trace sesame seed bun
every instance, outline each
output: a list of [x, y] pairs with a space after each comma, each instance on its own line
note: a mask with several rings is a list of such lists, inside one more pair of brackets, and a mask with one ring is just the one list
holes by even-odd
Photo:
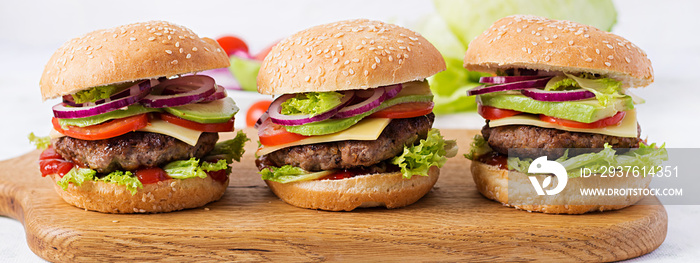
[[[604, 189], [611, 188], [616, 189], [625, 188], [642, 189], [648, 187], [651, 181], [651, 176], [639, 178], [631, 175], [627, 177], [613, 177], [603, 178], [596, 176], [585, 178], [569, 178], [565, 190], [555, 195], [533, 196], [531, 191], [509, 193], [509, 189], [534, 189], [526, 174], [520, 172], [501, 169], [495, 166], [472, 160], [471, 169], [473, 179], [480, 193], [490, 199], [500, 202], [506, 206], [528, 211], [552, 214], [580, 214], [597, 211], [618, 210], [634, 204], [644, 196], [640, 195], [606, 196], [582, 196], [579, 190], [584, 188], [595, 189]], [[542, 183], [544, 175], [538, 175], [538, 180]], [[549, 205], [554, 203], [559, 204], [565, 203], [568, 205]]]
[[316, 26], [299, 32], [283, 40], [273, 47], [263, 62], [257, 78], [258, 91], [263, 94], [281, 94], [307, 92], [320, 92], [370, 88], [424, 79], [446, 69], [445, 62], [438, 50], [418, 33], [396, 25], [375, 21], [362, 19], [344, 21]]
[[83, 209], [107, 213], [154, 213], [175, 211], [185, 209], [199, 207], [220, 199], [223, 195], [228, 185], [228, 179], [223, 183], [214, 180], [210, 177], [202, 178], [197, 177], [182, 180], [178, 179], [171, 179], [151, 184], [146, 184], [134, 195], [123, 186], [99, 181], [85, 181], [79, 187], [71, 183], [65, 191], [55, 183], [62, 178], [55, 174], [49, 175], [54, 181], [54, 187], [59, 196], [70, 204]]
[[109, 29], [97, 30], [64, 43], [53, 55], [46, 65], [40, 81], [42, 96], [44, 100], [104, 85], [190, 73], [230, 66], [228, 57], [215, 40], [199, 37], [188, 28], [162, 21], [151, 21], [126, 25]]
[[430, 191], [439, 177], [439, 169], [434, 166], [430, 168], [428, 176], [414, 176], [410, 179], [405, 179], [400, 172], [363, 175], [337, 180], [317, 180], [289, 183], [285, 184], [271, 181], [265, 181], [272, 191], [285, 202], [298, 207], [334, 211], [350, 211], [360, 207], [377, 207], [398, 208], [413, 204]]
[[593, 27], [569, 21], [548, 19], [543, 17], [516, 15], [503, 18], [497, 21], [482, 34], [478, 36], [470, 43], [464, 59], [464, 67], [470, 70], [494, 73], [499, 69], [519, 68], [576, 73], [583, 72], [599, 74], [622, 81], [625, 87], [641, 87], [649, 85], [654, 79], [651, 64], [644, 51], [626, 39], [611, 33], [603, 31]]

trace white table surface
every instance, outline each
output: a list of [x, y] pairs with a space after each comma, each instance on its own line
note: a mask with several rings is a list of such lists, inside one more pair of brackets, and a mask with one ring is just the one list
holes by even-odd
[[[55, 49], [67, 40], [95, 29], [139, 21], [158, 19], [168, 20], [188, 26], [200, 35], [214, 37], [226, 34], [236, 34], [247, 40], [253, 52], [259, 50], [281, 37], [312, 25], [349, 18], [369, 18], [395, 22], [408, 26], [419, 17], [433, 10], [430, 1], [410, 0], [396, 6], [394, 1], [380, 0], [361, 0], [349, 5], [318, 0], [290, 1], [201, 1], [196, 4], [192, 1], [156, 1], [150, 2], [130, 0], [110, 3], [88, 1], [48, 2], [24, 1], [0, 1], [0, 90], [4, 99], [0, 104], [0, 120], [4, 125], [1, 129], [0, 160], [13, 158], [32, 150], [25, 137], [31, 132], [45, 136], [50, 128], [51, 107], [58, 101], [41, 102], [38, 83], [44, 65]], [[700, 55], [699, 19], [700, 3], [693, 1], [626, 1], [614, 1], [619, 13], [617, 26], [612, 31], [625, 37], [644, 49], [653, 62], [657, 81], [649, 87], [638, 90], [636, 94], [646, 99], [648, 103], [638, 106], [638, 113], [643, 135], [651, 141], [664, 142], [671, 148], [700, 148], [700, 142], [697, 138], [700, 123], [697, 116], [700, 111], [700, 91], [697, 80]], [[700, 206], [666, 205], [669, 221], [667, 238], [659, 248], [651, 253], [631, 261], [649, 262], [653, 261], [682, 262], [697, 261], [700, 257]], [[39, 262], [44, 261], [31, 252], [27, 245], [22, 224], [12, 218], [0, 217], [0, 262]], [[439, 128], [480, 128], [484, 121], [474, 113], [438, 116], [435, 126]], [[231, 95], [243, 110], [260, 95], [233, 91]], [[700, 186], [685, 186], [686, 191], [699, 190]], [[372, 4], [381, 8], [365, 8]]]

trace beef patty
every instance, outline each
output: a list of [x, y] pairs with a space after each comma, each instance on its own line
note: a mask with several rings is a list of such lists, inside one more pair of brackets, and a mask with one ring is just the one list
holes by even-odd
[[286, 165], [296, 166], [308, 171], [318, 171], [336, 169], [347, 169], [362, 166], [371, 166], [398, 155], [403, 151], [405, 145], [412, 145], [420, 139], [426, 137], [428, 132], [431, 128], [434, 120], [434, 114], [430, 114], [418, 117], [392, 120], [377, 139], [373, 141], [366, 141], [354, 140], [322, 143], [289, 147], [275, 151], [263, 157], [264, 163], [278, 167]]
[[575, 148], [568, 151], [569, 156], [598, 151], [607, 143], [614, 148], [638, 148], [640, 140], [638, 137], [640, 133], [640, 129], [638, 125], [637, 137], [632, 138], [626, 137], [619, 137], [599, 134], [578, 132], [571, 132], [562, 130], [525, 125], [511, 125], [495, 127], [489, 127], [488, 123], [481, 129], [484, 138], [492, 149], [502, 154], [508, 155], [509, 148], [520, 157], [537, 158], [546, 154], [551, 160], [562, 156], [567, 148]]
[[161, 134], [146, 132], [131, 132], [120, 136], [108, 139], [91, 141], [72, 138], [65, 136], [53, 140], [53, 145], [56, 151], [65, 159], [73, 162], [80, 166], [89, 168], [101, 173], [109, 173], [116, 170], [133, 170], [143, 167], [154, 167], [163, 165], [176, 160], [184, 160], [194, 157], [200, 158], [213, 149], [218, 139], [218, 133], [202, 133], [196, 145], [192, 146], [172, 137]]

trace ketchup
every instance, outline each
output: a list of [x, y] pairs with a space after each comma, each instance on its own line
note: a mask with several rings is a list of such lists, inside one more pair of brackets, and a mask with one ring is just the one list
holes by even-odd
[[228, 178], [228, 176], [227, 169], [221, 169], [223, 170], [215, 171], [210, 171], [206, 174], [214, 180], [221, 183], [225, 183]]
[[69, 161], [63, 159], [62, 156], [57, 153], [51, 145], [41, 153], [39, 160], [40, 160], [40, 170], [42, 177], [46, 177], [47, 175], [56, 174], [61, 178], [73, 168], [75, 164]]
[[508, 170], [507, 157], [494, 151], [493, 151], [489, 153], [478, 157], [477, 161], [490, 165], [496, 166], [500, 169], [505, 170]]
[[152, 167], [148, 168], [143, 168], [139, 169], [134, 172], [136, 176], [142, 184], [150, 184], [171, 179], [164, 170], [158, 167]]

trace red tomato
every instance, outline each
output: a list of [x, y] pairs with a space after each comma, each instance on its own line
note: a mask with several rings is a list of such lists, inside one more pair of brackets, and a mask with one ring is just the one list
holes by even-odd
[[164, 170], [158, 167], [154, 167], [150, 168], [145, 168], [136, 170], [135, 173], [136, 176], [142, 184], [150, 184], [155, 183], [166, 180], [171, 179]]
[[148, 123], [148, 118], [147, 113], [109, 121], [99, 124], [84, 127], [70, 126], [65, 129], [63, 129], [56, 118], [52, 118], [52, 123], [55, 130], [70, 137], [85, 140], [101, 140], [116, 137], [145, 127]]
[[575, 128], [590, 129], [600, 128], [619, 124], [624, 118], [626, 114], [623, 110], [613, 116], [609, 117], [590, 123], [584, 123], [575, 121], [540, 115], [540, 120], [556, 124], [567, 127]]
[[521, 112], [513, 110], [494, 108], [496, 107], [487, 106], [483, 105], [479, 105], [478, 108], [478, 113], [483, 117], [486, 119], [491, 120], [499, 119], [509, 117], [520, 114]]
[[250, 106], [246, 114], [246, 125], [249, 127], [253, 127], [258, 120], [262, 114], [266, 112], [272, 102], [273, 101], [267, 100], [263, 100], [255, 103]]
[[214, 171], [210, 171], [206, 174], [214, 180], [223, 183], [228, 179], [228, 175], [226, 169], [222, 169], [224, 170]]
[[49, 146], [49, 147], [42, 151], [42, 152], [40, 155], [40, 160], [55, 159], [63, 159], [61, 155], [57, 153], [53, 147], [51, 146]]
[[260, 53], [255, 54], [254, 59], [259, 61], [263, 61], [270, 51], [279, 41], [277, 41], [275, 42], [259, 52]]
[[249, 51], [247, 44], [244, 41], [237, 37], [233, 36], [225, 36], [218, 38], [217, 41], [219, 44], [230, 57], [234, 52], [238, 50], [242, 50], [248, 53]]
[[187, 120], [180, 118], [170, 114], [164, 113], [160, 114], [161, 119], [167, 122], [183, 127], [194, 130], [205, 132], [229, 132], [233, 131], [234, 127], [234, 118], [232, 117], [229, 121], [221, 123], [209, 123], [205, 124]]
[[284, 144], [296, 141], [309, 137], [289, 132], [283, 126], [272, 123], [270, 119], [268, 118], [261, 124], [258, 130], [258, 134], [261, 145], [270, 146]]
[[398, 104], [371, 114], [369, 117], [380, 118], [389, 118], [394, 119], [409, 118], [421, 116], [431, 113], [433, 108], [434, 104], [433, 102], [413, 102], [407, 103]]
[[40, 160], [40, 171], [43, 177], [52, 174], [58, 174], [61, 178], [67, 173], [75, 166], [72, 162], [61, 159], [47, 159], [45, 160]]

